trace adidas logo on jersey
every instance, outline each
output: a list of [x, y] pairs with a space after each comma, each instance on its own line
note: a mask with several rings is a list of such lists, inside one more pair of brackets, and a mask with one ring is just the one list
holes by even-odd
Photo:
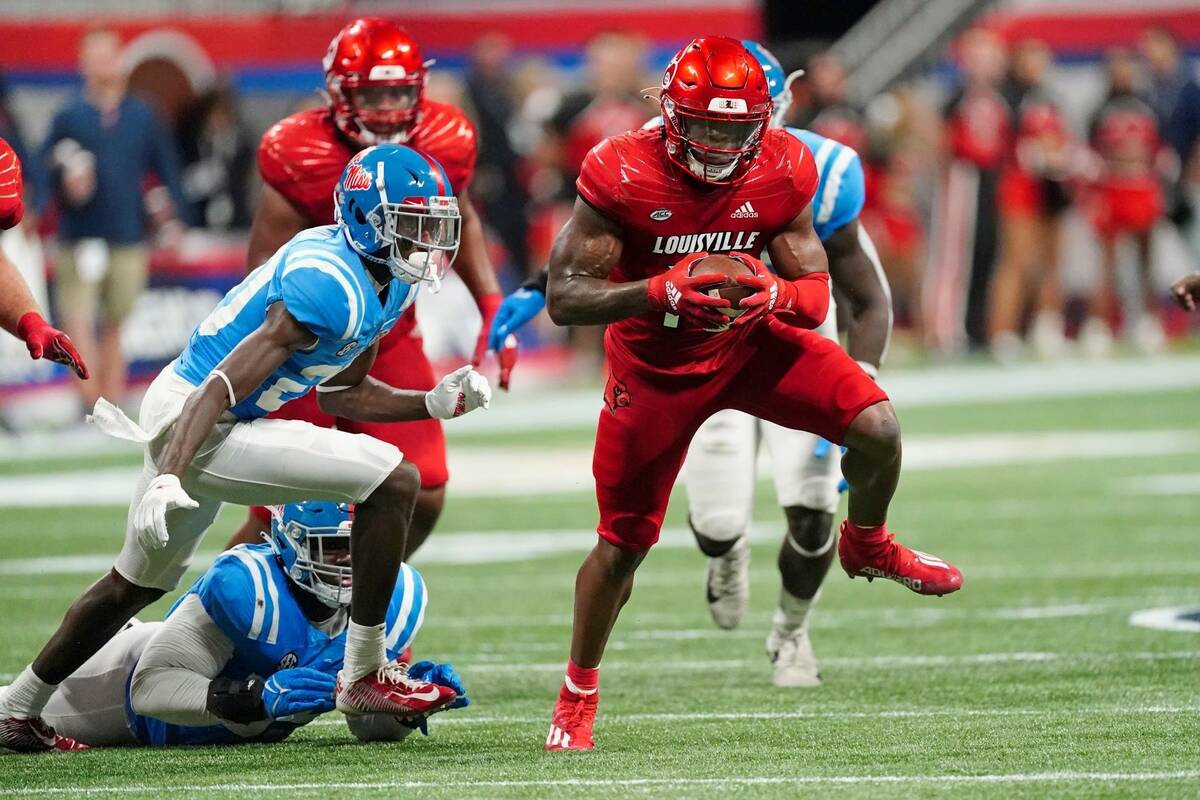
[[752, 218], [758, 218], [759, 214], [753, 207], [749, 201], [746, 201], [737, 209], [731, 214], [731, 218], [735, 219]]

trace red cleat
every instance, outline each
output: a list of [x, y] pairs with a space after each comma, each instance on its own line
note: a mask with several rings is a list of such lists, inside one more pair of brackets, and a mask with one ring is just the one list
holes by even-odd
[[961, 588], [963, 577], [960, 570], [940, 558], [908, 548], [894, 541], [894, 534], [886, 532], [882, 526], [878, 530], [867, 535], [848, 532], [851, 526], [848, 520], [842, 523], [838, 549], [840, 562], [850, 579], [861, 575], [871, 581], [877, 577], [897, 581], [918, 594], [939, 596], [954, 592]]
[[419, 680], [409, 677], [406, 663], [390, 662], [375, 672], [362, 677], [348, 685], [343, 685], [343, 674], [339, 673], [335, 692], [336, 708], [348, 716], [380, 713], [406, 718], [434, 713], [444, 708], [456, 699], [456, 692], [451, 688]]
[[546, 751], [589, 750], [594, 749], [593, 727], [598, 704], [598, 692], [587, 695], [580, 695], [572, 692], [564, 685], [561, 689], [554, 711], [549, 733], [545, 745]]
[[73, 751], [88, 750], [88, 746], [68, 737], [60, 735], [49, 725], [39, 718], [24, 719], [13, 717], [0, 718], [0, 745], [13, 751], [26, 753], [56, 751]]

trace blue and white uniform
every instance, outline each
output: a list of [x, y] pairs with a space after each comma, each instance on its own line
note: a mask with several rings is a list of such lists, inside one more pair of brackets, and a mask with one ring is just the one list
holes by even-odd
[[312, 346], [292, 354], [264, 383], [223, 415], [181, 479], [182, 488], [200, 505], [197, 509], [172, 511], [169, 541], [161, 549], [145, 549], [131, 523], [127, 526], [125, 543], [114, 567], [134, 584], [172, 591], [186, 570], [194, 552], [223, 501], [247, 505], [273, 505], [312, 499], [352, 503], [362, 502], [399, 464], [403, 455], [394, 446], [369, 437], [290, 420], [262, 419], [272, 410], [329, 380], [393, 327], [415, 297], [418, 286], [393, 278], [385, 285], [377, 284], [339, 226], [325, 226], [300, 232], [230, 292], [193, 333], [185, 351], [159, 374], [146, 394], [136, 426], [113, 409], [98, 404], [95, 420], [109, 433], [142, 442], [146, 446], [144, 470], [133, 500], [133, 509], [159, 471], [156, 463], [186, 399], [239, 344], [261, 326], [271, 305], [279, 303], [315, 336]]
[[378, 287], [337, 225], [304, 230], [280, 249], [271, 259], [248, 275], [192, 333], [187, 347], [173, 364], [176, 372], [195, 387], [201, 384], [222, 359], [264, 322], [269, 307], [281, 301], [289, 313], [316, 337], [316, 344], [310, 349], [294, 352], [260, 388], [230, 409], [241, 420], [256, 419], [299, 397], [346, 367], [372, 343], [389, 332], [416, 297], [418, 285], [391, 279], [381, 303]]
[[860, 157], [852, 148], [810, 131], [788, 127], [787, 132], [804, 143], [813, 154], [819, 178], [818, 185], [812, 204], [814, 229], [823, 243], [837, 231], [858, 219], [865, 203], [865, 179]]
[[[282, 669], [305, 666], [335, 675], [343, 664], [346, 614], [340, 611], [329, 623], [315, 625], [302, 613], [291, 584], [268, 544], [237, 547], [219, 557], [167, 613], [165, 622], [137, 624], [120, 633], [61, 686], [48, 704], [44, 716], [60, 732], [92, 745], [148, 745], [153, 746], [230, 744], [251, 741], [281, 741], [313, 716], [245, 725], [226, 724], [192, 725], [172, 724], [134, 713], [131, 693], [132, 677], [144, 652], [171, 633], [169, 627], [183, 623], [183, 617], [196, 615], [195, 601], [232, 647], [232, 653], [213, 677], [244, 678], [254, 673], [265, 678]], [[388, 658], [396, 658], [411, 643], [423, 624], [428, 598], [425, 584], [419, 572], [406, 564], [401, 567], [386, 616], [386, 642]]]

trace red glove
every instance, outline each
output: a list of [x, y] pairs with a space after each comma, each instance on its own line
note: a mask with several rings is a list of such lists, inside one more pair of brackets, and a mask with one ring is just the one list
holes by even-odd
[[479, 367], [488, 352], [488, 338], [492, 323], [503, 299], [502, 294], [488, 294], [477, 299], [477, 303], [482, 319], [482, 323], [471, 364], [475, 367]]
[[29, 311], [18, 320], [17, 334], [26, 344], [33, 359], [47, 358], [52, 361], [71, 367], [80, 378], [85, 380], [90, 376], [87, 367], [67, 335], [53, 327], [36, 311]]
[[498, 355], [500, 365], [499, 386], [502, 390], [508, 391], [510, 384], [511, 372], [518, 359], [518, 341], [515, 334], [508, 334]]
[[23, 182], [20, 164], [10, 145], [0, 138], [0, 230], [6, 230], [19, 224], [23, 216]]
[[734, 280], [740, 285], [755, 289], [756, 293], [739, 301], [739, 307], [745, 311], [733, 324], [740, 325], [769, 313], [774, 313], [793, 326], [812, 329], [819, 326], [824, 320], [828, 312], [830, 300], [829, 276], [827, 272], [810, 273], [793, 280], [788, 280], [773, 273], [760, 261], [743, 253], [730, 253], [755, 268], [755, 275], [737, 275]]
[[703, 329], [717, 330], [727, 327], [730, 319], [716, 309], [729, 308], [733, 305], [728, 299], [710, 296], [706, 290], [723, 285], [728, 278], [719, 274], [692, 276], [689, 272], [695, 263], [708, 256], [707, 251], [686, 255], [666, 272], [649, 279], [647, 291], [652, 308], [673, 314]]

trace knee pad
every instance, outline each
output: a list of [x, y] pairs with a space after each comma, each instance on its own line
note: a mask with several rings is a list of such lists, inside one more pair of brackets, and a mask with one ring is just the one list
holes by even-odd
[[599, 536], [621, 550], [632, 553], [645, 553], [658, 541], [661, 525], [648, 517], [632, 515], [623, 515], [607, 522], [603, 520], [598, 530]]
[[800, 555], [807, 558], [818, 558], [829, 552], [833, 546], [835, 539], [833, 528], [833, 513], [802, 507], [790, 507], [785, 510], [788, 521], [788, 529], [786, 540], [789, 546]]
[[689, 516], [689, 524], [695, 533], [707, 539], [719, 542], [732, 542], [746, 534], [749, 523], [749, 516], [741, 510], [726, 508], [707, 508], [692, 511]]

